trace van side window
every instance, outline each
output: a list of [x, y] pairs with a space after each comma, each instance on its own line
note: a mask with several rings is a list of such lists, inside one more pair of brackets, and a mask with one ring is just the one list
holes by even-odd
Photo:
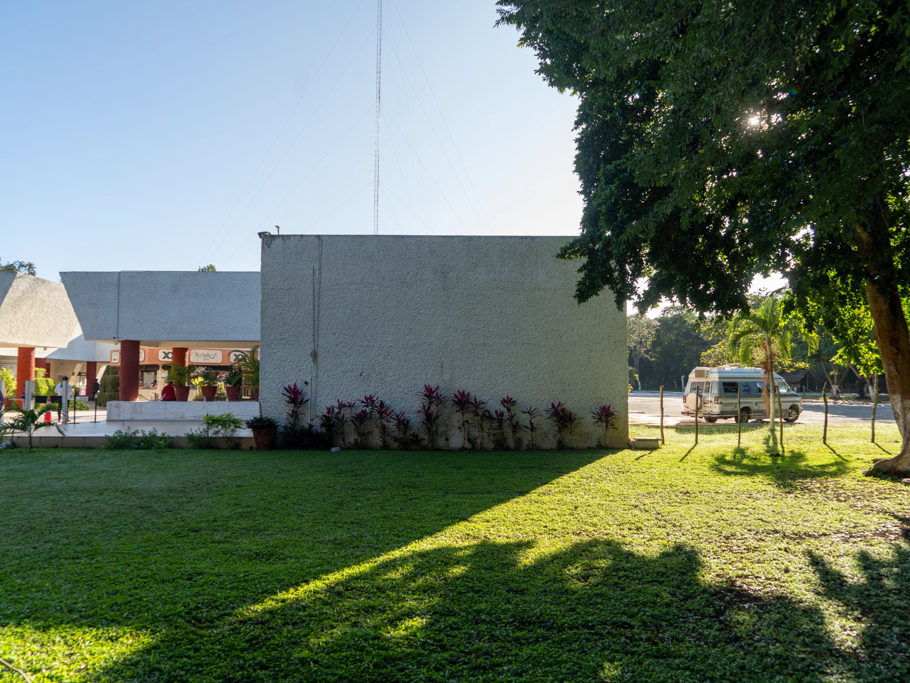
[[752, 383], [748, 382], [741, 382], [742, 392], [743, 395], [751, 395], [752, 391]]
[[723, 391], [724, 395], [737, 395], [737, 386], [738, 386], [736, 382], [722, 382]]

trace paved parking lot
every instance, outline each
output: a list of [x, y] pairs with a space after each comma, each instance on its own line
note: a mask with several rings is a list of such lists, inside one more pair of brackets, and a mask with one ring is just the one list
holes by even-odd
[[[659, 424], [660, 407], [658, 391], [633, 391], [629, 396], [629, 421], [633, 424]], [[871, 402], [847, 401], [829, 401], [829, 424], [866, 424], [871, 421], [872, 407]], [[664, 392], [664, 425], [672, 425], [682, 421], [691, 421], [692, 417], [681, 415], [683, 394], [679, 392]], [[822, 424], [824, 420], [824, 406], [822, 400], [804, 400], [802, 413], [796, 422], [803, 424]], [[890, 422], [894, 420], [890, 403], [880, 403], [876, 415], [876, 421]]]

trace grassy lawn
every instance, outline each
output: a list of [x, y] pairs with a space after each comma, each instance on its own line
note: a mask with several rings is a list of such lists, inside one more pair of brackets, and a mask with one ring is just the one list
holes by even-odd
[[[910, 486], [861, 476], [872, 460], [898, 448], [896, 428], [879, 425], [879, 446], [868, 443], [868, 430], [837, 427], [823, 447], [818, 428], [788, 426], [785, 457], [773, 459], [764, 454], [761, 429], [744, 433], [744, 449], [735, 451], [736, 427], [701, 429], [699, 446], [693, 449], [691, 429], [667, 430], [668, 442], [660, 451], [604, 451], [523, 453], [127, 451], [0, 451], [0, 656], [38, 681], [307, 680], [899, 680], [910, 680]], [[0, 682], [22, 679], [0, 667]]]

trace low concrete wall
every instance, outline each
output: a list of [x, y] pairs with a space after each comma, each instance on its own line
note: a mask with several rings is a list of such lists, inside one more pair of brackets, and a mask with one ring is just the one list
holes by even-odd
[[107, 405], [107, 421], [201, 421], [205, 415], [218, 415], [229, 413], [243, 420], [259, 415], [259, 403], [254, 401], [239, 401], [235, 402], [217, 401], [212, 402], [196, 401], [179, 402], [175, 401], [156, 401], [142, 402], [110, 401]]

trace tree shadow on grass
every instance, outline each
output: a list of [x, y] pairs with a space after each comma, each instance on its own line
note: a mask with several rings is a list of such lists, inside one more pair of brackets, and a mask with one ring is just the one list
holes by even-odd
[[799, 480], [827, 477], [836, 477], [845, 474], [850, 467], [844, 459], [816, 465], [808, 463], [806, 453], [796, 450], [787, 450], [783, 456], [770, 456], [766, 454], [753, 455], [741, 448], [735, 448], [731, 454], [721, 454], [716, 456], [710, 468], [723, 475], [738, 476], [764, 477], [783, 489], [796, 489], [796, 485]]
[[277, 604], [239, 613], [230, 618], [172, 629], [151, 647], [92, 675], [101, 680], [426, 680], [595, 680], [607, 677], [634, 680], [826, 680], [830, 677], [864, 676], [853, 653], [844, 653], [829, 639], [821, 612], [783, 597], [761, 597], [738, 588], [707, 585], [698, 577], [702, 562], [694, 550], [678, 545], [656, 556], [639, 555], [610, 540], [585, 540], [548, 556], [534, 557], [528, 542], [480, 543], [410, 552], [354, 571], [347, 576], [319, 586], [306, 587]]
[[870, 673], [880, 668], [880, 675], [870, 675], [866, 680], [910, 680], [910, 583], [910, 518], [895, 516], [902, 525], [903, 542], [892, 546], [890, 556], [877, 557], [866, 551], [859, 552], [857, 558], [861, 575], [859, 580], [840, 571], [815, 552], [807, 552], [808, 558], [822, 585], [822, 595], [840, 604], [845, 611], [860, 614], [864, 627], [860, 637], [859, 650], [856, 655]]

